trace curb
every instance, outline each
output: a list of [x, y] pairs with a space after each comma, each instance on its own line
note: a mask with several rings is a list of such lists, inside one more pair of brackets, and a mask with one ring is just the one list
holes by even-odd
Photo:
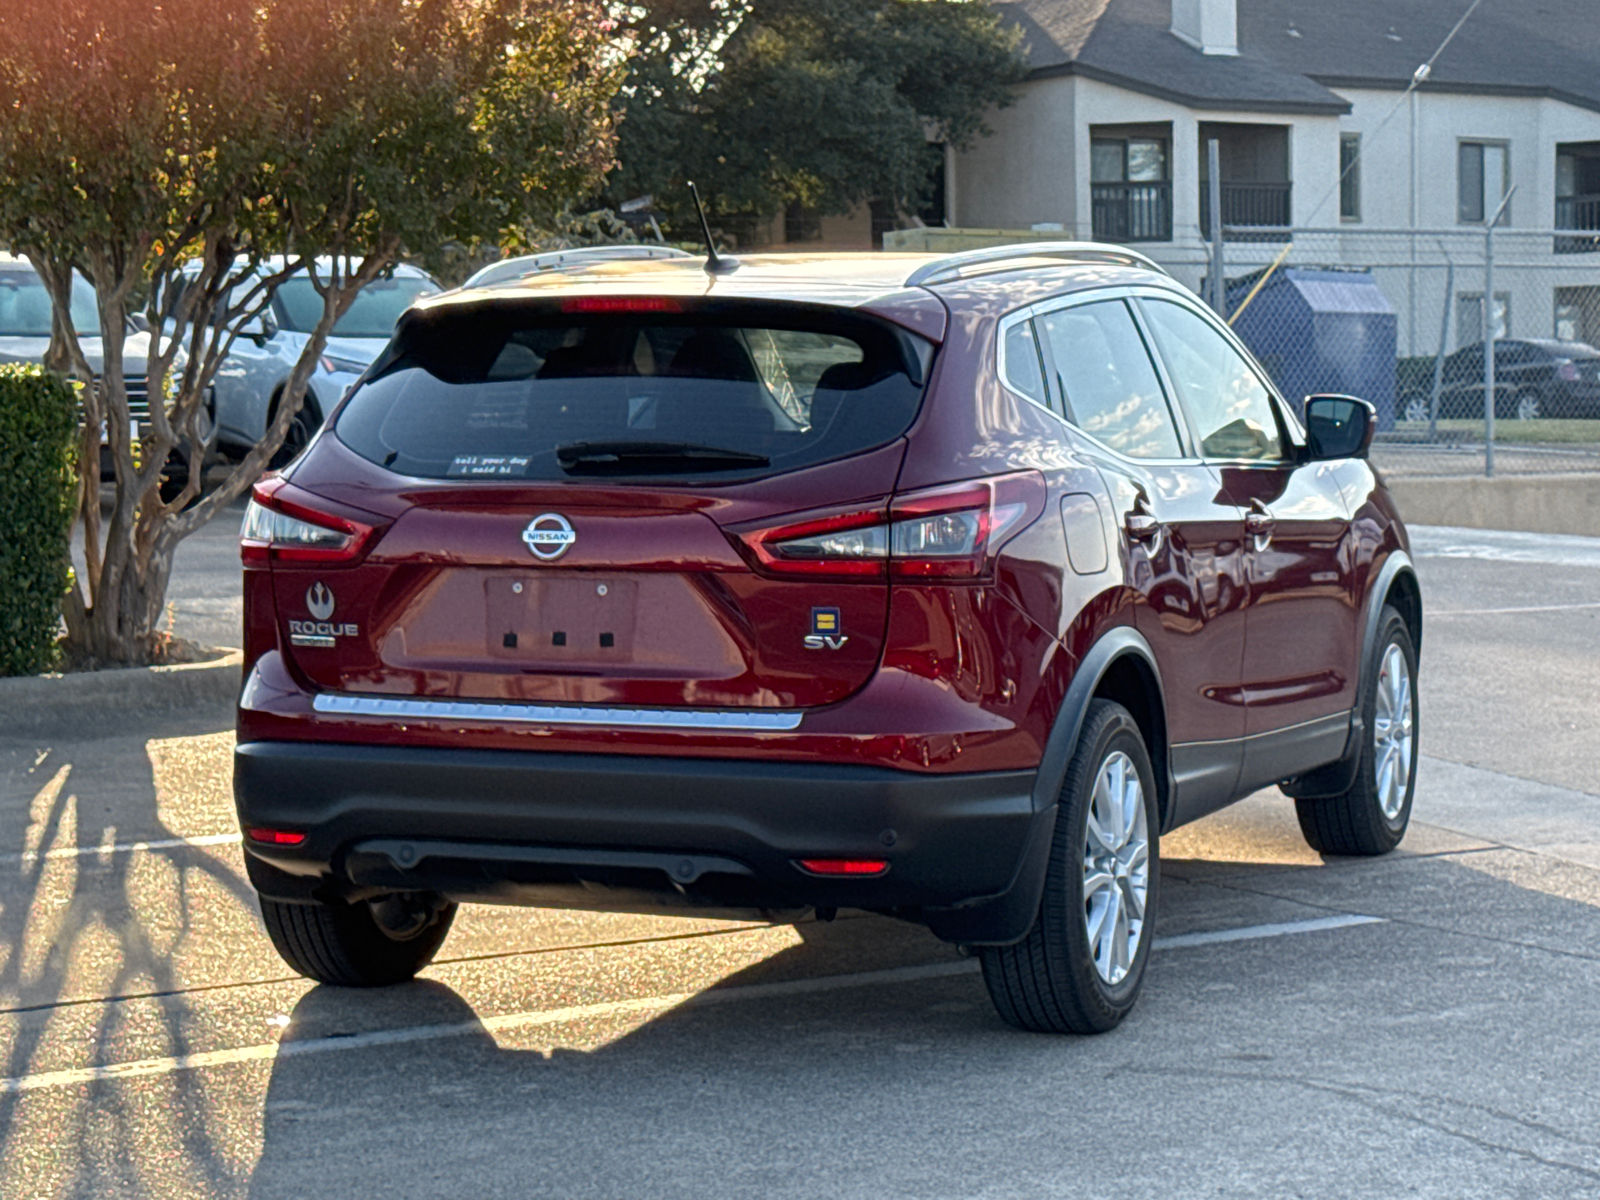
[[123, 728], [131, 715], [190, 710], [232, 710], [241, 688], [242, 651], [234, 649], [212, 662], [0, 679], [0, 735], [69, 728], [88, 734], [109, 722], [114, 730]]

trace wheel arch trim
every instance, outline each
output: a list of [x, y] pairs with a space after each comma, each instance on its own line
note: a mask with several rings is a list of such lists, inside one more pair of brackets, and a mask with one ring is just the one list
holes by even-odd
[[1406, 607], [1396, 606], [1404, 617], [1412, 637], [1414, 651], [1420, 660], [1423, 628], [1423, 610], [1420, 584], [1411, 558], [1405, 551], [1396, 549], [1388, 555], [1367, 593], [1358, 674], [1358, 686], [1363, 685], [1378, 635], [1382, 612], [1397, 586], [1407, 593]]
[[1079, 662], [1056, 715], [1036, 774], [1032, 798], [1035, 815], [1011, 885], [1002, 893], [953, 910], [930, 910], [923, 915], [936, 937], [964, 944], [1007, 945], [1025, 938], [1038, 913], [1046, 881], [1061, 788], [1090, 706], [1105, 679], [1119, 663], [1132, 663], [1153, 694], [1148, 697], [1151, 714], [1162, 730], [1156, 745], [1147, 745], [1156, 774], [1159, 820], [1164, 824], [1168, 817], [1173, 789], [1165, 730], [1165, 708], [1160, 673], [1148, 642], [1132, 626], [1116, 626], [1104, 633]]
[[1119, 662], [1132, 661], [1150, 692], [1151, 722], [1160, 734], [1146, 746], [1156, 770], [1159, 808], [1162, 821], [1166, 820], [1173, 790], [1167, 741], [1164, 690], [1155, 655], [1145, 638], [1132, 625], [1110, 628], [1093, 645], [1079, 663], [1055, 719], [1042, 756], [1034, 791], [1035, 812], [1054, 805], [1092, 700], [1096, 697], [1103, 682]]
[[1412, 636], [1413, 650], [1420, 660], [1422, 625], [1421, 589], [1412, 560], [1406, 552], [1396, 549], [1387, 556], [1366, 596], [1359, 658], [1356, 669], [1356, 702], [1351, 711], [1350, 729], [1344, 752], [1338, 760], [1280, 784], [1284, 793], [1295, 799], [1316, 799], [1342, 794], [1350, 787], [1359, 768], [1367, 734], [1364, 697], [1379, 635], [1383, 612], [1398, 587], [1406, 593], [1406, 604], [1398, 609]]

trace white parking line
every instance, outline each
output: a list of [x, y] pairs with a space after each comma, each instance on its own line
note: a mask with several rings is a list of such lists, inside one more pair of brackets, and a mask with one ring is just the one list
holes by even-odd
[[1447, 617], [1501, 615], [1554, 612], [1600, 608], [1600, 602], [1581, 602], [1572, 604], [1493, 608], [1460, 610], [1448, 610], [1428, 609], [1426, 615], [1428, 620]]
[[[981, 968], [975, 959], [837, 976], [671, 994], [509, 1014], [461, 1022], [376, 1031], [368, 1033], [256, 1045], [0, 1079], [0, 1095], [55, 1089], [102, 1081], [119, 1081], [172, 1074], [178, 1072], [315, 1054], [357, 1050], [541, 1027], [620, 1016], [657, 1014], [672, 1009], [829, 992], [837, 990], [912, 982], [973, 974]], [[1203, 932], [1156, 939], [1152, 950], [1172, 950], [1219, 943], [1279, 937], [1384, 922], [1384, 918], [1355, 914], [1338, 914], [1308, 920]]]
[[1355, 914], [1335, 914], [1325, 917], [1292, 922], [1201, 932], [1156, 939], [1153, 945], [1154, 950], [1178, 949], [1211, 944], [1285, 936], [1368, 924], [1385, 923], [1385, 918]]
[[0, 855], [0, 864], [8, 865], [15, 864], [27, 865], [41, 860], [151, 851], [185, 847], [202, 848], [214, 846], [240, 844], [243, 835], [236, 833], [184, 838], [176, 838], [92, 846], [79, 846], [61, 847], [45, 851], [33, 851]]

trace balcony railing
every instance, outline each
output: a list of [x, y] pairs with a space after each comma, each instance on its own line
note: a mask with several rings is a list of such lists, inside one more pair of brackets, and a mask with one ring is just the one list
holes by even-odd
[[1091, 187], [1093, 236], [1095, 240], [1121, 243], [1167, 241], [1172, 240], [1172, 215], [1171, 186], [1170, 181], [1093, 183]]
[[1557, 198], [1555, 205], [1555, 225], [1558, 230], [1597, 230], [1597, 237], [1556, 237], [1554, 248], [1555, 253], [1584, 253], [1600, 251], [1600, 194]]
[[[1287, 228], [1291, 223], [1291, 182], [1220, 183], [1221, 223], [1224, 227], [1260, 227]], [[1202, 237], [1209, 238], [1210, 224], [1210, 187], [1203, 181], [1200, 188], [1200, 225]]]

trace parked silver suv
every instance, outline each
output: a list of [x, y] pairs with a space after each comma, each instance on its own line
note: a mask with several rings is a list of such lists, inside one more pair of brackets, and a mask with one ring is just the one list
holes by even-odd
[[[218, 448], [225, 453], [244, 454], [261, 439], [277, 408], [278, 401], [322, 311], [322, 300], [309, 277], [303, 271], [282, 282], [268, 307], [238, 335], [214, 380]], [[306, 400], [274, 465], [288, 462], [304, 447], [325, 416], [387, 344], [399, 317], [418, 299], [443, 290], [429, 274], [404, 263], [365, 287], [335, 327], [308, 385]], [[184, 280], [192, 280], [200, 268], [197, 262], [185, 269]], [[263, 273], [281, 269], [281, 262], [267, 262], [260, 268]], [[236, 294], [247, 285], [242, 281], [235, 285]]]

